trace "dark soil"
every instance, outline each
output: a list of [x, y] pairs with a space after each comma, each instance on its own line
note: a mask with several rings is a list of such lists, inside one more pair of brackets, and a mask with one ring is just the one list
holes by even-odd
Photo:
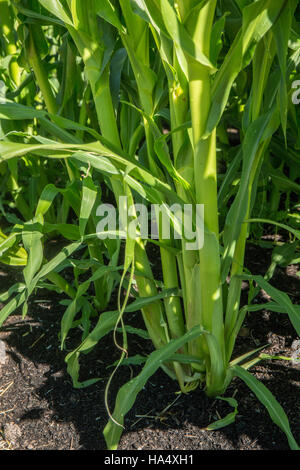
[[[110, 334], [88, 355], [81, 359], [81, 379], [100, 377], [100, 382], [88, 388], [79, 390], [73, 388], [64, 360], [66, 352], [59, 349], [60, 320], [65, 307], [59, 305], [57, 296], [46, 291], [40, 291], [30, 300], [28, 316], [23, 321], [20, 312], [9, 317], [0, 332], [0, 338], [6, 345], [7, 360], [0, 368], [0, 449], [68, 450], [73, 449], [106, 449], [102, 431], [107, 421], [107, 415], [104, 404], [104, 389], [112, 369], [106, 367], [120, 357]], [[186, 396], [176, 394], [179, 386], [159, 370], [146, 385], [126, 419], [126, 427], [121, 440], [120, 449], [199, 450], [288, 450], [289, 446], [284, 434], [272, 422], [267, 412], [250, 391], [240, 380], [234, 380], [227, 391], [226, 396], [234, 396], [239, 404], [236, 422], [227, 427], [214, 432], [203, 430], [207, 425], [232, 411], [227, 402], [207, 398], [203, 391], [199, 389]], [[291, 356], [297, 336], [286, 315], [265, 311], [249, 314], [237, 342], [235, 355], [268, 344], [263, 352]], [[253, 374], [265, 384], [280, 402], [288, 416], [293, 434], [300, 442], [300, 404], [299, 400], [300, 366], [290, 361], [264, 361], [252, 368]], [[296, 267], [277, 268], [272, 283], [289, 294], [293, 303], [300, 304], [300, 279], [295, 275]], [[271, 251], [249, 245], [245, 264], [254, 274], [264, 274], [269, 263]], [[111, 385], [109, 406], [113, 407], [114, 398], [119, 387], [139, 371], [139, 367], [121, 367]], [[130, 335], [129, 355], [146, 354], [152, 350], [151, 342]], [[0, 275], [2, 292], [20, 276], [20, 271], [2, 265]], [[81, 338], [73, 329], [67, 347], [71, 349]], [[248, 286], [244, 284], [243, 298], [246, 303]], [[266, 293], [260, 292], [261, 302], [268, 301]]]

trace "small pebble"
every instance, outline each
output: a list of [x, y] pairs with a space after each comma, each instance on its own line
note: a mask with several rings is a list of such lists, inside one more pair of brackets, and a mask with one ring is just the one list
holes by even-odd
[[291, 346], [292, 351], [293, 351], [291, 355], [292, 359], [292, 363], [295, 365], [299, 365], [300, 361], [300, 340], [294, 340]]
[[300, 350], [300, 340], [294, 340], [291, 346], [291, 349], [294, 351]]
[[5, 439], [9, 441], [11, 444], [15, 445], [19, 442], [18, 441], [22, 434], [21, 429], [17, 424], [11, 422], [6, 424], [5, 423], [4, 430]]
[[0, 340], [0, 365], [4, 365], [6, 361], [7, 356], [6, 353], [6, 347], [4, 341]]

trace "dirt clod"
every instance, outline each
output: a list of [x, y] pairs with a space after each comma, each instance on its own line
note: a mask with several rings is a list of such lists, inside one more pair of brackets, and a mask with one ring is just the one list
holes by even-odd
[[18, 445], [22, 434], [21, 428], [16, 424], [12, 422], [9, 422], [5, 424], [4, 429], [4, 435], [6, 440], [13, 445]]

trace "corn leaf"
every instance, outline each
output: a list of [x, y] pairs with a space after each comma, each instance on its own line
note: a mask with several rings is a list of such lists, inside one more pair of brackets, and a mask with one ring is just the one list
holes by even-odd
[[117, 448], [122, 432], [125, 414], [126, 415], [133, 405], [138, 394], [143, 388], [148, 379], [153, 375], [162, 364], [166, 361], [180, 348], [188, 341], [198, 337], [205, 333], [200, 327], [196, 326], [182, 337], [175, 340], [172, 340], [166, 345], [160, 349], [151, 353], [141, 373], [136, 377], [126, 384], [122, 386], [117, 395], [115, 409], [111, 419], [109, 421], [104, 430], [104, 436], [109, 450], [113, 450]]
[[295, 440], [291, 431], [288, 419], [283, 409], [271, 392], [270, 392], [265, 385], [260, 382], [250, 373], [241, 367], [237, 365], [233, 367], [233, 371], [235, 375], [245, 382], [248, 387], [249, 387], [259, 400], [266, 408], [272, 420], [276, 425], [280, 427], [285, 434], [288, 440], [290, 446], [292, 450], [300, 450], [299, 446]]

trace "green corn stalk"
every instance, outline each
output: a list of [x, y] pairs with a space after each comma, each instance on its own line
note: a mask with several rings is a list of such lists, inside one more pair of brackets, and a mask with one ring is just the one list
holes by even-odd
[[[109, 63], [105, 66], [103, 56], [105, 44], [99, 40], [96, 18], [96, 12], [97, 2], [91, 3], [88, 18], [86, 8], [81, 0], [73, 0], [71, 3], [71, 8], [74, 26], [69, 27], [69, 31], [72, 36], [85, 63], [85, 72], [91, 87], [93, 95], [100, 128], [103, 136], [117, 148], [121, 152], [121, 145], [116, 118], [113, 106], [109, 82], [110, 76], [110, 72]], [[146, 255], [142, 241], [141, 240], [136, 242], [135, 259], [135, 265], [145, 276], [136, 276], [136, 280], [141, 297], [156, 296], [157, 290], [154, 281], [151, 280], [153, 277], [148, 259]], [[162, 308], [159, 302], [158, 302], [142, 310], [146, 325], [156, 347], [162, 346], [166, 341], [165, 333], [163, 327], [161, 326]], [[117, 203], [124, 192], [121, 182], [112, 179], [111, 182]], [[93, 49], [89, 48], [92, 43]]]
[[[211, 135], [205, 139], [202, 138], [205, 133], [207, 121], [211, 105], [211, 91], [210, 72], [209, 68], [187, 57], [193, 138], [194, 157], [195, 193], [197, 204], [204, 204], [205, 210], [204, 223], [207, 229], [204, 245], [199, 254], [199, 265], [196, 282], [200, 289], [200, 309], [197, 313], [197, 317], [192, 322], [191, 326], [198, 324], [200, 320], [203, 327], [214, 334], [218, 341], [224, 356], [222, 293], [220, 279], [220, 258], [218, 246], [219, 230], [217, 196], [216, 130], [212, 131]], [[216, 4], [216, 0], [205, 4], [193, 18], [187, 20], [187, 30], [199, 49], [206, 57], [210, 57], [210, 39]], [[221, 377], [211, 377], [208, 389], [208, 394], [215, 394], [222, 391], [225, 373], [221, 370]]]

